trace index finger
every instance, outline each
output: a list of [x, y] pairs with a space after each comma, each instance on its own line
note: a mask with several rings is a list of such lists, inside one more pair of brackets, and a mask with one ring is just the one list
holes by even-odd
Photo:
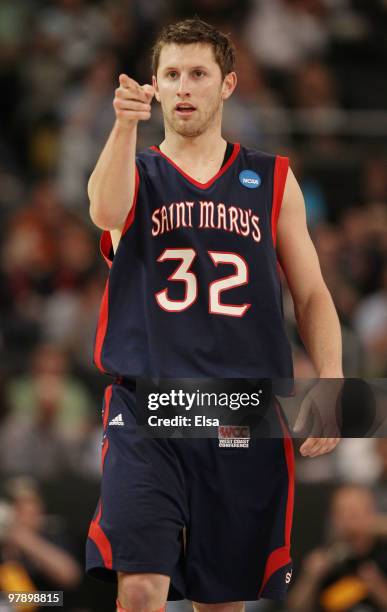
[[133, 79], [129, 77], [125, 74], [119, 74], [119, 80], [120, 86], [130, 91], [138, 98], [144, 101], [148, 101], [145, 93], [141, 86]]

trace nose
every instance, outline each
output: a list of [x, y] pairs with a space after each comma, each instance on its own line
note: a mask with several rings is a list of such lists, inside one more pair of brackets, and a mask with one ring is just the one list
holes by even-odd
[[189, 86], [188, 85], [188, 81], [185, 75], [183, 73], [180, 78], [179, 85], [179, 87], [177, 91], [177, 95], [181, 98], [188, 97], [190, 96]]

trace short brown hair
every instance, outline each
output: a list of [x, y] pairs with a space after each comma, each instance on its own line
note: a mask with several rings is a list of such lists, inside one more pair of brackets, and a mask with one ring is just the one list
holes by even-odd
[[154, 75], [156, 75], [161, 51], [164, 45], [173, 43], [181, 45], [199, 43], [208, 44], [212, 46], [214, 53], [215, 59], [221, 70], [223, 78], [235, 69], [235, 48], [229, 36], [221, 32], [211, 25], [197, 17], [168, 25], [163, 28], [152, 49], [152, 70]]

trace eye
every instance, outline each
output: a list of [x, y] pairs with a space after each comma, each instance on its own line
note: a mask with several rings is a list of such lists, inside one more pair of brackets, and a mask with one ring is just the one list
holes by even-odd
[[167, 73], [168, 78], [175, 79], [177, 75], [177, 72], [173, 70], [172, 70]]
[[198, 69], [194, 71], [194, 73], [195, 77], [200, 78], [204, 76], [205, 75], [204, 71]]

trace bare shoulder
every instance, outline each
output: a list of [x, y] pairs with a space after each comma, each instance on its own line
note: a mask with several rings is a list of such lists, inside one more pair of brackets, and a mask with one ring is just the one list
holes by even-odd
[[289, 165], [285, 186], [279, 221], [281, 224], [281, 218], [288, 217], [289, 213], [293, 215], [297, 214], [304, 218], [305, 218], [305, 203], [301, 188], [297, 180], [291, 167]]
[[316, 251], [308, 231], [304, 198], [299, 184], [291, 168], [289, 168], [278, 222], [277, 235], [277, 255], [288, 282], [294, 301], [299, 304], [304, 302], [316, 287], [321, 287], [322, 278]]

